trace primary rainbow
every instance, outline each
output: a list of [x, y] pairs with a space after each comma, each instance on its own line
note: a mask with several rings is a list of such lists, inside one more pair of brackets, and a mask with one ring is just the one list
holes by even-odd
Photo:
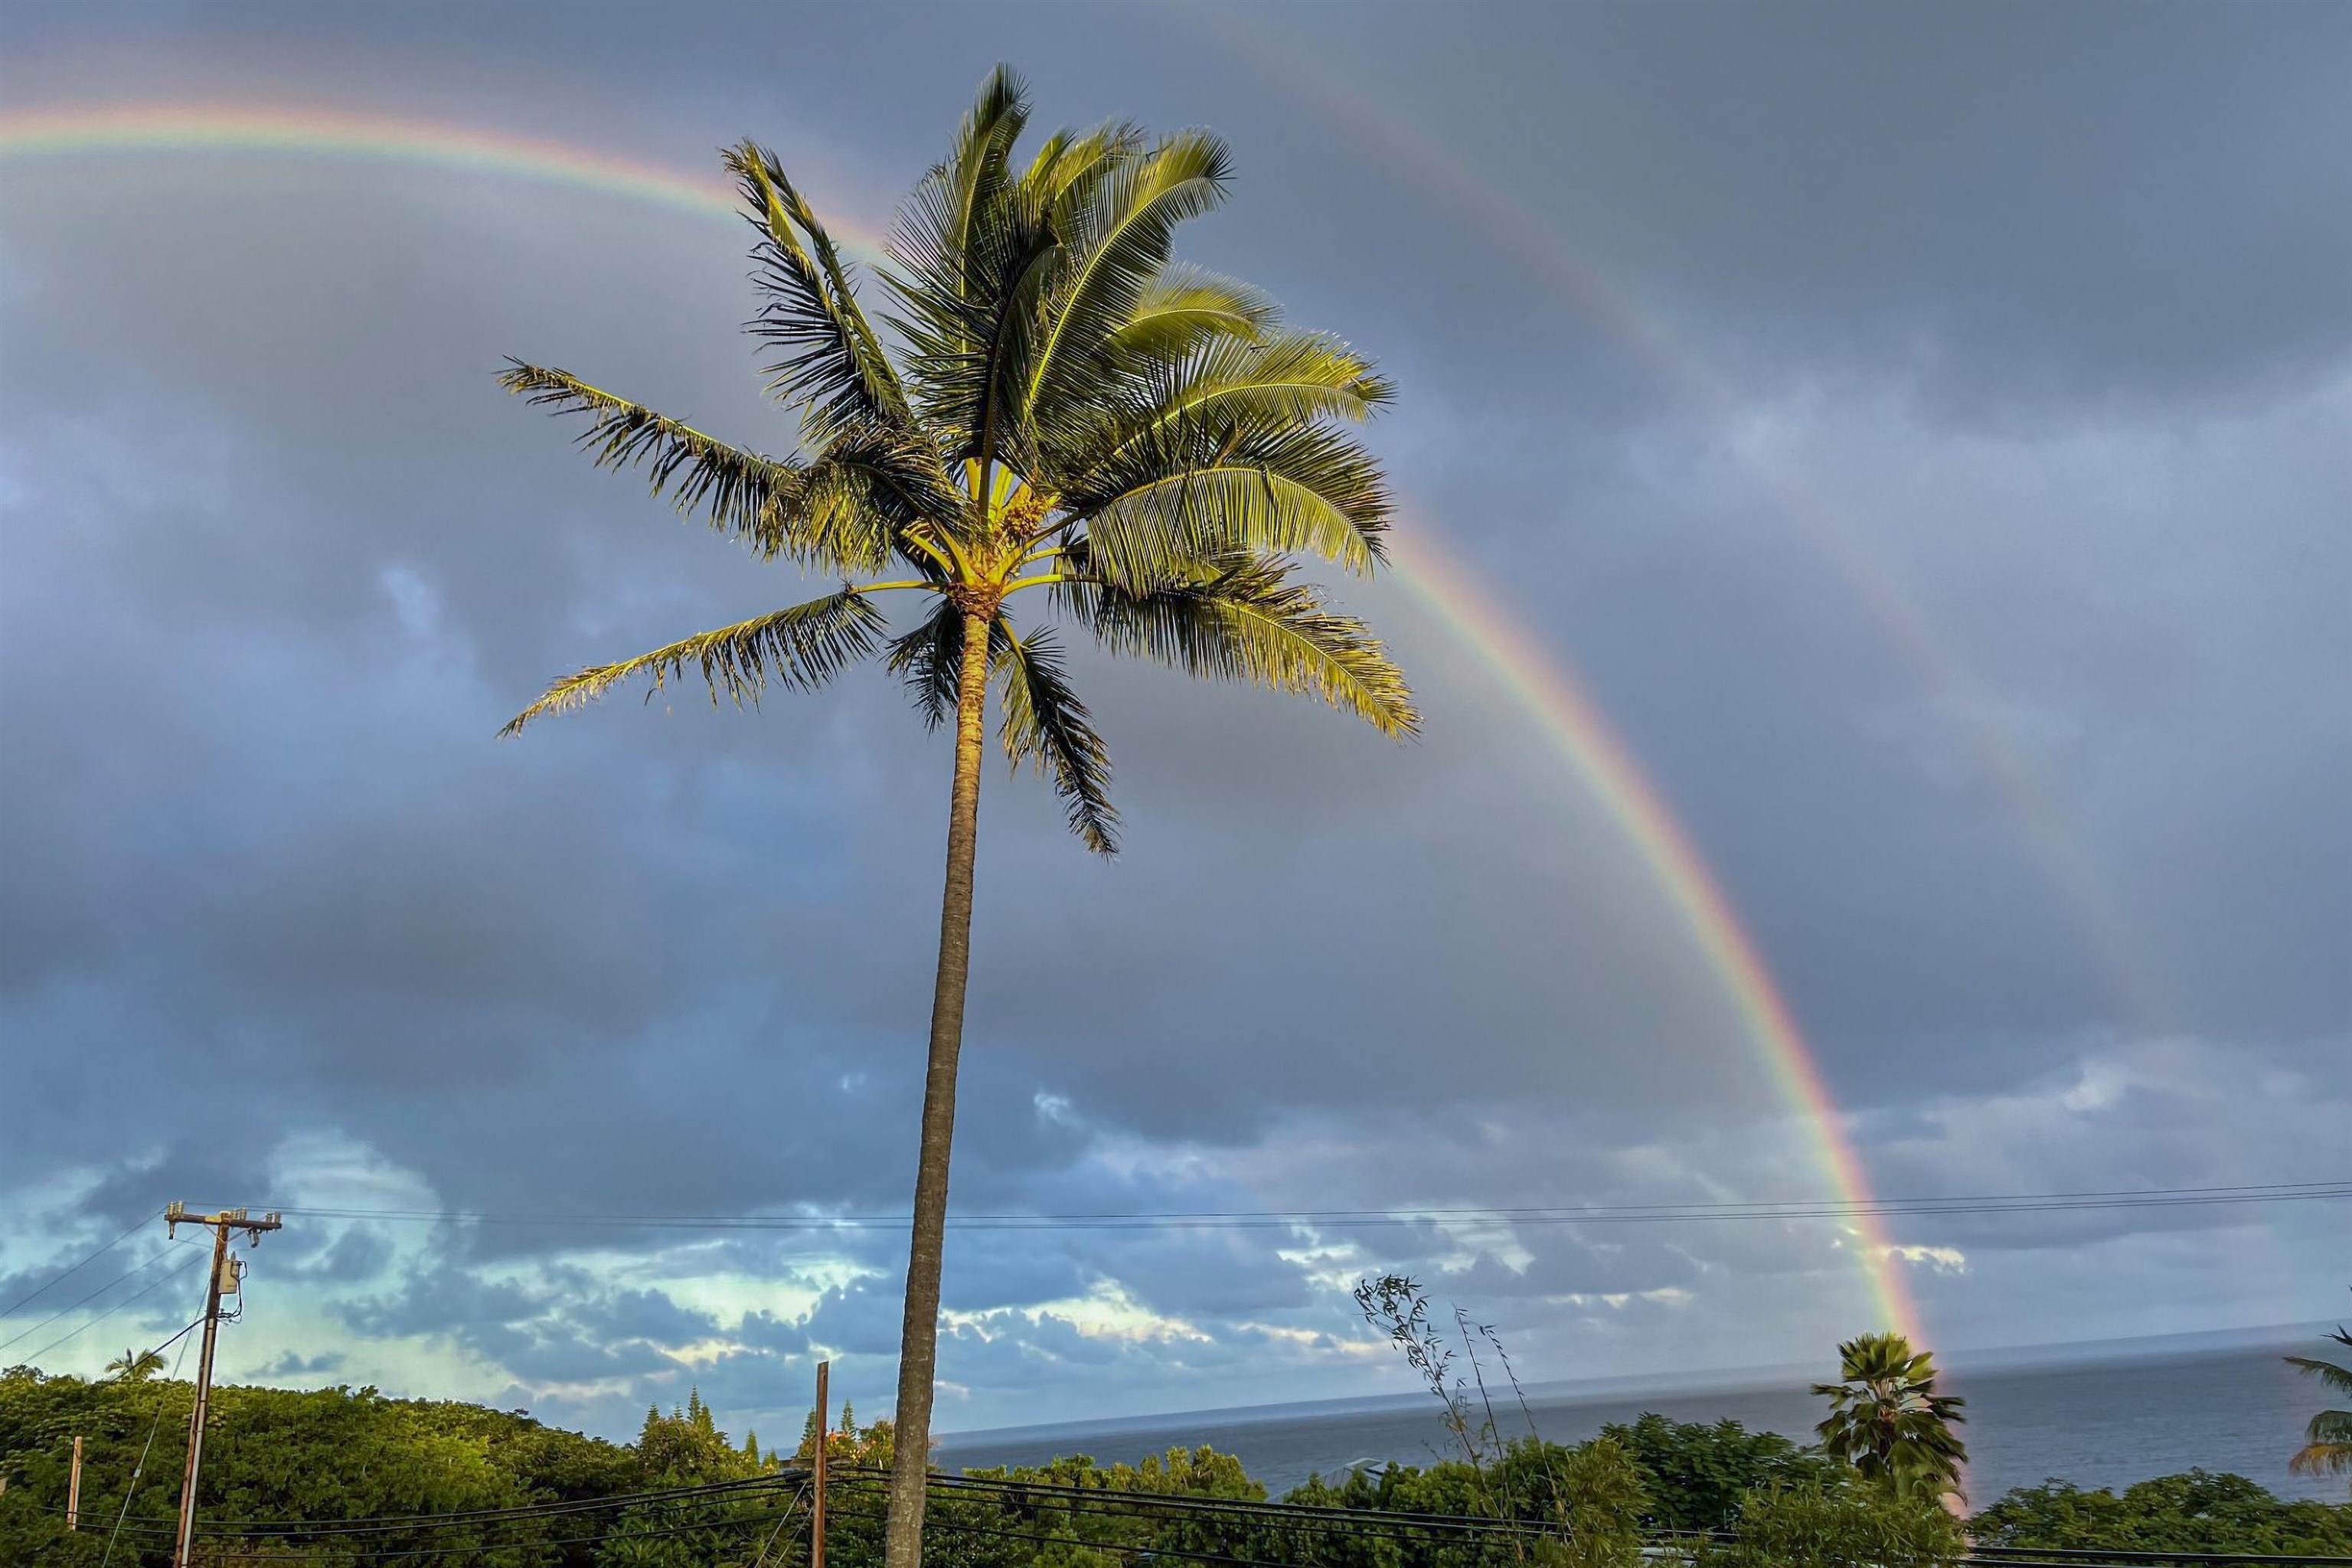
[[[1566, 665], [1463, 569], [1407, 533], [1392, 546], [1403, 584], [1457, 642], [1536, 720], [1547, 740], [1633, 847], [1719, 982], [1785, 1097], [1809, 1126], [1823, 1172], [1856, 1212], [1847, 1223], [1881, 1324], [1919, 1337], [1919, 1323], [1894, 1247], [1870, 1207], [1869, 1183], [1820, 1068], [1755, 945], [1686, 833]], [[243, 107], [139, 105], [36, 110], [0, 113], [0, 157], [213, 153], [410, 165], [565, 187], [651, 205], [702, 218], [731, 218], [737, 210], [733, 193], [721, 178], [698, 179], [666, 166], [590, 152], [568, 143], [467, 126], [324, 109], [257, 110]], [[875, 236], [845, 226], [839, 236], [863, 250], [876, 248]]]

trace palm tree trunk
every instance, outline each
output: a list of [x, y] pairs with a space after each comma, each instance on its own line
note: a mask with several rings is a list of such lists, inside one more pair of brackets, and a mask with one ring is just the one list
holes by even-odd
[[966, 611], [944, 889], [904, 1310], [886, 1540], [886, 1568], [919, 1568], [935, 1373], [939, 1306], [957, 1077], [969, 966], [977, 824], [991, 616]]

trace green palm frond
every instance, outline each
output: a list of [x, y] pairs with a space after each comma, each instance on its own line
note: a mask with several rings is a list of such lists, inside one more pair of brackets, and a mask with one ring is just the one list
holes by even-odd
[[1409, 687], [1381, 644], [1357, 618], [1328, 610], [1314, 585], [1291, 580], [1280, 561], [1226, 557], [1188, 582], [1169, 584], [1139, 595], [1109, 584], [1082, 586], [1068, 596], [1087, 612], [1097, 638], [1114, 653], [1149, 658], [1197, 676], [1250, 683], [1318, 699], [1365, 720], [1382, 733], [1399, 739], [1418, 733], [1419, 719]]
[[900, 210], [887, 247], [893, 264], [884, 280], [902, 310], [891, 321], [909, 346], [908, 370], [924, 416], [952, 460], [979, 456], [984, 434], [1001, 413], [1001, 368], [1022, 313], [1011, 302], [1036, 295], [1053, 245], [1048, 205], [1009, 172], [1013, 145], [1027, 121], [1027, 105], [1018, 76], [999, 67], [963, 122], [950, 158], [932, 168]]
[[725, 154], [761, 236], [753, 281], [771, 297], [749, 329], [775, 347], [781, 356], [765, 367], [771, 391], [781, 402], [800, 405], [808, 433], [818, 438], [864, 423], [904, 430], [912, 421], [904, 388], [863, 311], [835, 245], [772, 155], [748, 141]]
[[1271, 465], [1235, 461], [1167, 474], [1128, 489], [1087, 518], [1087, 535], [1097, 567], [1108, 581], [1141, 590], [1186, 570], [1190, 563], [1230, 552], [1318, 555], [1359, 574], [1370, 572], [1380, 557], [1384, 516], [1335, 499], [1309, 480]]
[[2290, 1355], [2284, 1358], [2288, 1363], [2307, 1373], [2318, 1377], [2326, 1386], [2338, 1393], [2352, 1394], [2352, 1369], [2328, 1361]]
[[777, 536], [769, 521], [780, 497], [789, 493], [799, 479], [800, 465], [732, 447], [679, 421], [593, 386], [569, 373], [511, 359], [499, 384], [534, 405], [590, 416], [590, 425], [576, 440], [599, 467], [619, 470], [643, 464], [648, 468], [654, 495], [667, 495], [681, 514], [703, 513], [713, 526], [770, 554], [777, 552]]
[[1112, 334], [1111, 347], [1121, 363], [1148, 366], [1179, 363], [1208, 341], [1218, 336], [1253, 342], [1274, 330], [1279, 320], [1278, 307], [1258, 289], [1188, 264], [1171, 263], [1159, 271], [1143, 288], [1131, 312]]
[[[1333, 336], [1283, 330], [1274, 301], [1252, 287], [1171, 258], [1176, 228], [1221, 201], [1230, 169], [1224, 143], [1200, 131], [1153, 141], [1124, 121], [1055, 133], [1023, 153], [1029, 108], [1020, 79], [1002, 68], [986, 80], [949, 148], [901, 207], [878, 274], [890, 300], [886, 340], [860, 305], [857, 277], [773, 155], [748, 141], [725, 153], [759, 237], [754, 254], [769, 390], [802, 417], [792, 457], [761, 457], [558, 371], [516, 362], [502, 380], [538, 404], [586, 419], [582, 444], [601, 467], [645, 469], [656, 493], [755, 549], [846, 580], [842, 594], [566, 677], [508, 728], [582, 705], [641, 675], [657, 690], [698, 671], [715, 700], [755, 701], [767, 682], [806, 687], [877, 652], [932, 726], [976, 700], [961, 685], [968, 616], [989, 614], [991, 679], [1002, 694], [1000, 742], [1052, 779], [1081, 838], [1106, 854], [1115, 844], [1107, 756], [1049, 630], [1015, 634], [1003, 606], [1012, 594], [1044, 585], [1112, 651], [1153, 658], [1195, 673], [1314, 695], [1400, 737], [1417, 730], [1411, 691], [1378, 639], [1291, 573], [1293, 558], [1317, 557], [1360, 574], [1378, 567], [1392, 504], [1378, 463], [1350, 430], [1392, 395], [1369, 360]], [[900, 588], [934, 594], [923, 617], [893, 637], [866, 595]]]
[[1036, 628], [1024, 637], [1008, 634], [999, 658], [1003, 704], [999, 735], [1008, 759], [1016, 765], [1030, 761], [1050, 778], [1064, 804], [1068, 826], [1092, 851], [1108, 857], [1117, 853], [1117, 813], [1108, 798], [1110, 767], [1106, 743], [1091, 723], [1089, 712], [1068, 682], [1063, 651], [1048, 628]]
[[846, 584], [839, 593], [693, 637], [618, 663], [586, 668], [551, 685], [541, 698], [515, 717], [499, 732], [509, 737], [538, 718], [575, 710], [594, 701], [615, 686], [643, 675], [652, 679], [648, 698], [693, 668], [707, 681], [714, 706], [723, 694], [739, 705], [756, 704], [768, 682], [802, 689], [817, 688], [879, 647], [885, 620], [864, 592]]
[[[1090, 467], [1112, 475], [1139, 463], [1175, 467], [1192, 458], [1226, 456], [1268, 446], [1276, 437], [1326, 419], [1367, 420], [1393, 397], [1393, 386], [1345, 343], [1326, 334], [1299, 332], [1253, 341], [1231, 336], [1213, 336], [1156, 374], [1150, 396], [1130, 414], [1105, 422], [1110, 439]], [[1360, 468], [1370, 464], [1360, 452], [1348, 454]]]
[[1101, 177], [1070, 185], [1055, 202], [1055, 227], [1065, 242], [1036, 312], [1037, 330], [1010, 366], [1018, 391], [1010, 407], [1018, 422], [1040, 428], [1052, 425], [1058, 405], [1091, 404], [1108, 344], [1169, 260], [1176, 225], [1210, 210], [1222, 199], [1231, 159], [1223, 142], [1206, 132], [1187, 132], [1170, 138], [1146, 155], [1106, 162]]
[[899, 677], [929, 730], [938, 730], [955, 710], [961, 686], [961, 667], [964, 638], [962, 615], [944, 597], [920, 624], [889, 641], [883, 664], [887, 671]]

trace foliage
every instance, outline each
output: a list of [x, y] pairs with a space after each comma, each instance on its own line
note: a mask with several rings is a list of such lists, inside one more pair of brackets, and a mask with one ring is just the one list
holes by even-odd
[[165, 1369], [166, 1362], [160, 1352], [152, 1350], [135, 1351], [127, 1348], [121, 1356], [109, 1362], [104, 1368], [105, 1373], [122, 1382], [142, 1382]]
[[[320, 1520], [446, 1513], [618, 1495], [643, 1489], [643, 1472], [634, 1452], [468, 1403], [390, 1400], [371, 1388], [300, 1392], [225, 1385], [215, 1390], [199, 1500], [201, 1521], [215, 1527], [252, 1520]], [[123, 1525], [112, 1563], [151, 1568], [167, 1560], [194, 1391], [188, 1382], [164, 1379], [89, 1381], [17, 1367], [0, 1374], [0, 1471], [10, 1482], [0, 1500], [0, 1561], [75, 1563], [92, 1534], [31, 1547], [26, 1531], [55, 1525], [65, 1499], [71, 1437], [85, 1436], [84, 1518]], [[528, 1544], [556, 1539], [551, 1526], [506, 1526], [495, 1538], [434, 1531], [431, 1545], [480, 1543], [479, 1568], [587, 1568], [585, 1552], [528, 1552]], [[372, 1536], [370, 1546], [384, 1552], [424, 1543], [421, 1531]], [[272, 1547], [338, 1563], [313, 1540], [296, 1535]]]
[[1601, 1435], [1618, 1443], [1640, 1472], [1650, 1503], [1643, 1522], [1652, 1531], [1680, 1532], [1723, 1531], [1732, 1527], [1746, 1493], [1758, 1489], [1836, 1482], [1844, 1468], [1813, 1448], [1803, 1447], [1777, 1432], [1748, 1430], [1737, 1420], [1726, 1419], [1710, 1425], [1675, 1422], [1657, 1413], [1646, 1413], [1632, 1423], [1604, 1426]]
[[1643, 1560], [1643, 1521], [1651, 1507], [1642, 1474], [1625, 1448], [1614, 1439], [1604, 1436], [1570, 1450], [1558, 1467], [1559, 1485], [1563, 1495], [1565, 1536], [1559, 1560], [1561, 1568], [1635, 1568]]
[[2352, 1506], [2281, 1500], [2244, 1477], [2195, 1470], [2133, 1484], [2118, 1495], [2106, 1489], [2086, 1491], [2060, 1479], [2012, 1490], [1972, 1518], [1969, 1528], [1979, 1543], [1994, 1547], [2057, 1550], [2089, 1548], [2160, 1552], [2204, 1552], [2273, 1554], [2352, 1555]]
[[1959, 1491], [1958, 1476], [1967, 1450], [1952, 1427], [1962, 1421], [1963, 1399], [1937, 1394], [1931, 1352], [1914, 1352], [1905, 1335], [1887, 1332], [1863, 1335], [1841, 1344], [1841, 1383], [1813, 1385], [1813, 1393], [1830, 1398], [1832, 1411], [1816, 1428], [1826, 1452], [1851, 1464], [1860, 1474], [1903, 1495], [1936, 1498]]
[[[2289, 1461], [2293, 1473], [2315, 1475], [2352, 1473], [2352, 1409], [2330, 1409], [2316, 1412], [2307, 1426], [2305, 1445]], [[2336, 1394], [2352, 1395], [2352, 1367], [2333, 1361], [2289, 1355], [2287, 1363], [2319, 1379], [2325, 1387]], [[2352, 1334], [2339, 1325], [2329, 1339], [2352, 1348]]]
[[1810, 1481], [1791, 1488], [1773, 1487], [1750, 1494], [1743, 1505], [1730, 1542], [1701, 1552], [1700, 1568], [1940, 1568], [1961, 1561], [1965, 1545], [1958, 1525], [1933, 1496], [1875, 1486], [1830, 1485]]
[[[1043, 625], [1017, 623], [1008, 606], [1023, 595], [1110, 653], [1320, 698], [1397, 736], [1418, 725], [1409, 691], [1378, 641], [1295, 574], [1302, 555], [1366, 574], [1382, 559], [1391, 503], [1377, 463], [1344, 426], [1377, 413], [1392, 393], [1368, 360], [1334, 337], [1286, 328], [1263, 293], [1172, 259], [1174, 229], [1222, 202], [1231, 158], [1216, 136], [1192, 130], [1153, 141], [1126, 123], [1052, 134], [1023, 168], [1013, 156], [1030, 114], [1022, 83], [1002, 68], [984, 85], [950, 152], [903, 205], [880, 274], [890, 313], [869, 318], [857, 275], [772, 154], [748, 141], [725, 154], [754, 231], [760, 313], [748, 329], [769, 349], [769, 391], [798, 418], [793, 456], [742, 449], [561, 370], [514, 361], [502, 384], [535, 404], [585, 419], [580, 444], [600, 467], [643, 471], [654, 491], [752, 552], [840, 580], [838, 592], [561, 679], [508, 727], [578, 707], [626, 682], [702, 679], [715, 701], [755, 702], [769, 685], [807, 689], [868, 658], [881, 658], [933, 726], [959, 709], [967, 649], [986, 643], [982, 683], [999, 692], [1003, 752], [1049, 776], [1079, 837], [1104, 854], [1117, 847], [1107, 747], [1068, 681], [1060, 641]], [[923, 605], [892, 636], [879, 604], [903, 593]]]

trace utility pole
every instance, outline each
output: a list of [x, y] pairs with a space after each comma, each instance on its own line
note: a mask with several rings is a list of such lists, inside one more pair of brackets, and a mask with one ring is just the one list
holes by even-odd
[[184, 1204], [175, 1201], [166, 1209], [167, 1234], [175, 1235], [178, 1223], [207, 1226], [215, 1231], [212, 1267], [208, 1273], [199, 1366], [180, 1502], [173, 1568], [193, 1568], [192, 1543], [195, 1498], [208, 1405], [222, 1296], [238, 1294], [242, 1266], [228, 1252], [229, 1233], [240, 1229], [247, 1234], [249, 1245], [257, 1243], [260, 1234], [282, 1228], [280, 1215], [274, 1210], [259, 1219], [249, 1218], [243, 1207], [206, 1215], [190, 1214]]
[[73, 1438], [66, 1522], [68, 1531], [78, 1531], [79, 1500], [80, 1493], [83, 1465], [84, 1436], [78, 1435]]
[[816, 1436], [814, 1464], [811, 1522], [811, 1568], [824, 1568], [825, 1517], [829, 1425], [828, 1361], [821, 1361], [816, 1367]]

